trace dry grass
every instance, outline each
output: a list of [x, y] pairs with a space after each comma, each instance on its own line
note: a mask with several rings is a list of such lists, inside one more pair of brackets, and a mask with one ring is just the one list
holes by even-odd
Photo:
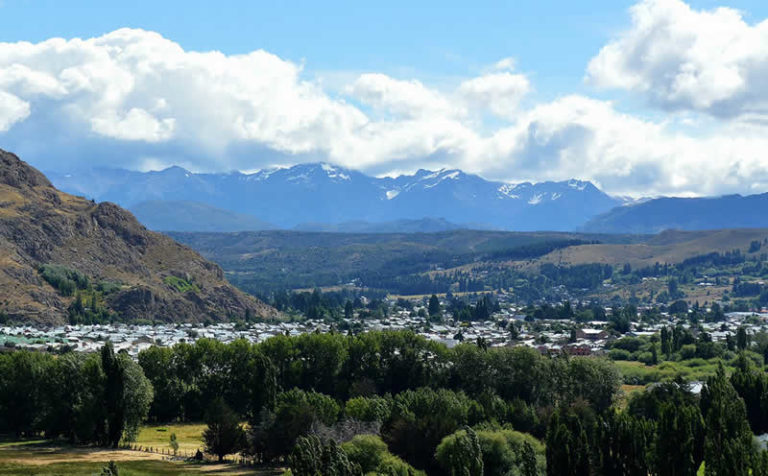
[[198, 463], [191, 463], [179, 460], [171, 461], [169, 457], [152, 453], [122, 450], [109, 450], [87, 447], [71, 447], [58, 445], [43, 441], [11, 441], [0, 444], [0, 476], [26, 474], [44, 476], [66, 476], [99, 474], [102, 468], [111, 461], [117, 463], [121, 476], [168, 475], [181, 476], [207, 474], [213, 474], [225, 476], [245, 475], [256, 476], [275, 476], [283, 473], [281, 469], [257, 469], [230, 464]]

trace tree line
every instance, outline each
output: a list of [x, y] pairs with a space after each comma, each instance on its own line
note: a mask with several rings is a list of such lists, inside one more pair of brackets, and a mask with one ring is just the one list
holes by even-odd
[[592, 357], [546, 356], [528, 347], [491, 348], [471, 343], [449, 348], [408, 331], [349, 334], [278, 335], [255, 345], [242, 340], [228, 344], [206, 339], [167, 348], [154, 346], [141, 352], [136, 363], [107, 344], [99, 353], [53, 355], [23, 351], [0, 354], [0, 430], [19, 435], [57, 437], [75, 442], [113, 446], [134, 436], [141, 421], [208, 423], [204, 438], [209, 453], [221, 456], [239, 451], [256, 462], [289, 465], [296, 476], [322, 474], [354, 475], [369, 473], [398, 475], [437, 474], [489, 475], [524, 474], [623, 474], [694, 475], [704, 462], [707, 474], [768, 474], [768, 454], [753, 447], [753, 435], [768, 429], [768, 377], [745, 356], [729, 376], [722, 367], [696, 392], [683, 380], [653, 385], [620, 404], [621, 376], [612, 361]]

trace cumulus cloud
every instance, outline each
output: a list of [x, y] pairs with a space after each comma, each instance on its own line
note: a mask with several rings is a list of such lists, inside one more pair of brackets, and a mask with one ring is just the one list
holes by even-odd
[[[145, 169], [177, 164], [197, 170], [252, 170], [271, 165], [325, 160], [375, 174], [445, 166], [457, 167], [498, 180], [562, 180], [577, 178], [592, 180], [611, 193], [639, 195], [759, 192], [768, 187], [768, 165], [761, 151], [768, 150], [766, 128], [757, 121], [720, 121], [704, 114], [690, 125], [672, 117], [668, 122], [655, 122], [618, 111], [614, 103], [573, 95], [525, 108], [519, 102], [533, 89], [526, 75], [515, 72], [513, 59], [503, 59], [479, 75], [436, 88], [418, 80], [371, 73], [356, 76], [334, 94], [306, 75], [302, 66], [262, 50], [240, 55], [186, 51], [178, 44], [150, 31], [123, 29], [92, 39], [53, 39], [38, 43], [0, 43], [0, 147], [12, 149], [44, 169], [72, 169], [93, 164]], [[652, 83], [641, 73], [608, 75], [608, 52], [628, 36], [608, 45], [589, 67], [593, 80], [650, 94]], [[655, 2], [643, 2], [634, 10], [653, 9]], [[725, 98], [711, 103], [710, 109], [721, 107]], [[698, 126], [701, 133], [683, 133]]]
[[768, 83], [765, 79], [768, 72], [768, 20], [752, 25], [744, 21], [741, 12], [730, 8], [719, 8], [707, 11], [693, 9], [681, 0], [644, 0], [631, 8], [632, 25], [630, 29], [608, 44], [588, 64], [587, 81], [599, 87], [624, 89], [642, 93], [655, 104], [669, 110], [691, 110], [705, 112], [719, 117], [762, 116], [768, 112]]
[[352, 85], [344, 90], [347, 94], [356, 98], [366, 104], [375, 108], [382, 109], [399, 117], [419, 117], [439, 115], [444, 116], [451, 116], [462, 115], [462, 111], [441, 94], [436, 91], [426, 87], [419, 80], [398, 80], [383, 74], [375, 73], [362, 74]]
[[459, 95], [470, 105], [476, 109], [487, 109], [498, 117], [512, 119], [517, 112], [517, 107], [520, 101], [530, 90], [530, 84], [527, 78], [521, 74], [513, 74], [509, 72], [499, 72], [485, 75], [462, 82], [458, 89]]
[[24, 119], [29, 116], [30, 112], [29, 104], [13, 95], [0, 90], [0, 132], [7, 131], [15, 123]]

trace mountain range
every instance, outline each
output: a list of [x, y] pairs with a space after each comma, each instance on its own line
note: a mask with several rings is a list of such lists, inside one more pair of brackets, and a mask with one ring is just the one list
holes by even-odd
[[691, 230], [705, 230], [729, 228], [768, 228], [768, 192], [749, 196], [729, 195], [718, 197], [690, 198], [660, 198], [629, 206], [615, 208], [588, 221], [582, 228], [586, 231], [598, 233], [656, 233], [668, 229]]
[[165, 235], [149, 231], [127, 211], [112, 203], [99, 203], [58, 191], [44, 175], [10, 153], [0, 150], [0, 311], [1, 318], [41, 324], [61, 324], [65, 322], [99, 322], [105, 319], [176, 321], [194, 321], [226, 319], [236, 316], [274, 316], [278, 312], [260, 301], [236, 289], [227, 282], [220, 267]]
[[273, 229], [367, 233], [434, 232], [466, 228], [515, 231], [580, 231], [600, 233], [656, 233], [666, 229], [697, 230], [723, 228], [768, 228], [768, 194], [744, 196], [736, 195], [702, 198], [659, 198], [635, 201], [608, 195], [590, 182], [578, 180], [511, 184], [492, 181], [454, 169], [434, 171], [420, 170], [413, 174], [394, 177], [372, 177], [357, 171], [324, 163], [309, 163], [291, 167], [266, 169], [253, 173], [194, 173], [177, 166], [158, 171], [146, 172], [100, 168], [48, 175], [55, 185], [67, 192], [102, 201], [111, 201], [129, 209], [150, 229], [161, 231], [201, 231], [214, 232], [255, 231]]
[[[225, 221], [216, 231], [242, 231], [273, 228], [311, 230], [342, 229], [346, 231], [381, 229], [388, 231], [436, 231], [464, 227], [509, 230], [573, 230], [595, 216], [623, 203], [621, 199], [609, 196], [589, 182], [575, 180], [556, 182], [509, 184], [491, 181], [458, 170], [418, 171], [414, 174], [395, 177], [372, 177], [356, 171], [322, 163], [315, 163], [260, 171], [255, 173], [197, 174], [177, 166], [154, 172], [140, 172], [117, 169], [96, 169], [60, 174], [48, 174], [61, 190], [95, 199], [114, 202], [133, 210], [150, 228], [168, 231], [190, 231], [188, 216], [199, 216], [200, 227], [205, 218]], [[420, 229], [417, 223], [422, 220], [426, 228]], [[201, 203], [210, 207], [201, 212]], [[247, 215], [239, 218], [232, 214]]]

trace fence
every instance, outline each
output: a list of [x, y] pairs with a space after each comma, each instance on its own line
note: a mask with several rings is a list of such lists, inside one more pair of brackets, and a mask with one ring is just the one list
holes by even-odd
[[[121, 449], [133, 451], [163, 455], [165, 460], [176, 461], [194, 460], [199, 450], [203, 455], [203, 462], [211, 463], [218, 462], [218, 458], [202, 453], [202, 449], [196, 450], [188, 450], [180, 449], [175, 452], [169, 447], [156, 447], [131, 444], [122, 445]], [[229, 464], [252, 465], [254, 461], [239, 455], [235, 457], [224, 458], [223, 462]]]

